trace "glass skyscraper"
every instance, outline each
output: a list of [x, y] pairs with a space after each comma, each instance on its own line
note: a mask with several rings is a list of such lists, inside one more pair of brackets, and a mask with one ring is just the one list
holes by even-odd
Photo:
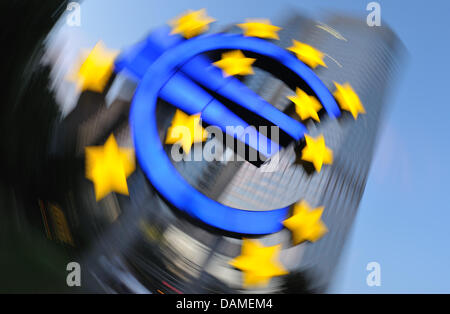
[[[330, 231], [317, 242], [292, 246], [289, 232], [285, 230], [257, 238], [264, 245], [282, 244], [280, 262], [290, 271], [288, 275], [272, 279], [267, 287], [256, 290], [243, 290], [242, 285], [242, 273], [229, 265], [229, 261], [241, 253], [242, 238], [213, 229], [172, 208], [153, 188], [139, 168], [128, 180], [130, 197], [111, 194], [97, 204], [90, 185], [83, 175], [79, 176], [78, 191], [62, 207], [68, 208], [67, 218], [74, 234], [90, 229], [79, 222], [88, 220], [94, 244], [85, 255], [85, 262], [90, 274], [88, 280], [92, 289], [101, 289], [107, 291], [185, 293], [234, 292], [320, 292], [325, 291], [332, 277], [355, 217], [363, 193], [383, 115], [385, 99], [394, 75], [401, 47], [397, 37], [386, 27], [368, 27], [364, 21], [340, 16], [332, 16], [325, 23], [298, 16], [290, 17], [279, 33], [280, 40], [273, 43], [286, 48], [292, 45], [292, 38], [306, 43], [325, 53], [326, 68], [320, 67], [314, 70], [330, 91], [334, 90], [334, 82], [349, 82], [360, 98], [367, 112], [356, 120], [346, 112], [337, 121], [323, 116], [320, 123], [310, 121], [306, 125], [311, 136], [323, 134], [328, 147], [334, 151], [334, 163], [324, 167], [320, 173], [307, 171], [298, 161], [298, 146], [292, 142], [279, 153], [279, 162], [269, 172], [246, 161], [236, 161], [233, 150], [227, 149], [228, 161], [211, 161], [172, 162], [180, 173], [189, 183], [207, 196], [223, 204], [240, 209], [261, 211], [285, 207], [304, 199], [313, 207], [324, 206], [323, 220]], [[105, 97], [108, 101], [100, 100], [97, 95], [82, 95], [76, 109], [66, 117], [67, 125], [60, 130], [70, 130], [70, 139], [66, 139], [67, 133], [61, 132], [55, 141], [55, 151], [68, 151], [64, 146], [71, 145], [80, 156], [85, 145], [100, 145], [112, 131], [121, 146], [131, 146], [132, 142], [127, 119], [131, 97], [116, 99], [108, 92]], [[255, 74], [244, 81], [246, 85], [280, 110], [292, 116], [296, 114], [287, 96], [295, 94], [284, 83], [263, 70], [255, 69]], [[160, 101], [157, 111], [161, 142], [176, 109]], [[133, 85], [119, 76], [111, 82], [110, 91], [124, 89], [121, 95], [132, 95]], [[97, 107], [85, 106], [93, 101]], [[166, 147], [169, 157], [170, 147]]]

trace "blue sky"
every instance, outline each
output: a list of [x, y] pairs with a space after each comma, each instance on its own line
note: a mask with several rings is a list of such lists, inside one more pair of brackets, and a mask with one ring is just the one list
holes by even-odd
[[[406, 66], [391, 96], [388, 100], [390, 107], [380, 134], [379, 142], [366, 189], [353, 229], [330, 292], [340, 293], [357, 292], [364, 293], [445, 292], [450, 293], [450, 251], [448, 243], [450, 236], [448, 225], [450, 218], [450, 191], [446, 182], [450, 176], [450, 149], [445, 143], [449, 143], [450, 125], [446, 120], [450, 113], [450, 102], [448, 98], [450, 64], [449, 51], [450, 46], [448, 20], [450, 1], [432, 1], [380, 0], [382, 23], [389, 24], [406, 46], [408, 53]], [[218, 20], [220, 25], [239, 22], [250, 17], [265, 17], [275, 21], [285, 16], [290, 8], [315, 16], [334, 10], [352, 14], [365, 20], [367, 15], [366, 6], [369, 0], [279, 0], [275, 1], [259, 0], [174, 0], [162, 1], [140, 0], [85, 0], [82, 7], [81, 30], [92, 44], [101, 38], [109, 47], [122, 48], [137, 41], [152, 28], [162, 24], [187, 9], [207, 8], [209, 15]], [[381, 264], [381, 287], [368, 287], [366, 283], [366, 265], [373, 260]]]

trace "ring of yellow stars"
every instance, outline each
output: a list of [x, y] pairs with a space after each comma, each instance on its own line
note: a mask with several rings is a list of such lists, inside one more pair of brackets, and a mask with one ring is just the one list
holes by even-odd
[[323, 60], [324, 56], [324, 53], [309, 45], [298, 41], [293, 39], [293, 46], [286, 48], [295, 54], [299, 60], [303, 62], [312, 68], [316, 68], [319, 64], [324, 67], [328, 67]]
[[95, 194], [97, 201], [103, 198], [111, 192], [115, 192], [126, 195], [129, 195], [127, 183], [127, 177], [132, 174], [135, 169], [135, 159], [134, 150], [130, 148], [120, 148], [117, 143], [113, 134], [107, 140], [103, 146], [91, 146], [85, 148], [86, 160], [86, 177], [93, 182], [94, 186]]
[[272, 39], [279, 39], [277, 32], [283, 28], [276, 26], [271, 24], [270, 20], [266, 19], [247, 19], [245, 23], [237, 24], [237, 26], [244, 30], [244, 36], [253, 37], [265, 38]]
[[302, 120], [306, 120], [307, 118], [311, 118], [319, 122], [320, 120], [318, 115], [318, 111], [323, 107], [318, 100], [313, 96], [308, 95], [302, 90], [300, 88], [296, 88], [296, 96], [287, 96], [288, 99], [292, 101], [295, 105], [296, 112]]
[[332, 150], [325, 146], [325, 141], [323, 135], [321, 135], [316, 138], [315, 139], [305, 134], [306, 145], [302, 151], [302, 155], [301, 159], [312, 163], [317, 171], [320, 172], [323, 164], [331, 164], [333, 161], [333, 154]]
[[283, 221], [284, 226], [292, 232], [292, 236], [294, 245], [296, 245], [306, 241], [314, 242], [323, 237], [328, 230], [326, 226], [321, 219], [324, 207], [319, 207], [312, 210], [309, 205], [306, 201], [302, 201], [299, 203], [295, 204], [293, 214], [291, 217]]
[[83, 53], [84, 57], [79, 64], [82, 64], [69, 74], [69, 80], [74, 81], [76, 84], [77, 89], [82, 91], [89, 90], [101, 93], [104, 89], [114, 69], [114, 61], [118, 53], [117, 51], [107, 50], [102, 42], [100, 40], [89, 53]]
[[207, 15], [205, 9], [201, 9], [197, 11], [190, 10], [186, 13], [175, 19], [170, 22], [172, 29], [171, 34], [180, 34], [184, 37], [188, 39], [196, 36], [205, 32], [209, 29], [209, 24], [215, 21], [215, 20]]
[[341, 109], [345, 110], [350, 112], [356, 121], [358, 113], [365, 114], [365, 110], [358, 96], [353, 89], [349, 83], [345, 83], [343, 86], [338, 83], [334, 82], [335, 86], [336, 86], [336, 90], [333, 95], [339, 104]]
[[202, 142], [206, 140], [208, 134], [206, 130], [201, 126], [200, 121], [200, 114], [193, 115], [189, 116], [182, 111], [177, 109], [173, 119], [171, 125], [168, 129], [165, 144], [180, 144], [186, 154], [190, 152], [191, 147], [193, 143]]
[[226, 77], [236, 75], [245, 75], [254, 74], [253, 70], [251, 66], [255, 61], [256, 59], [252, 58], [248, 58], [239, 50], [235, 50], [223, 53], [221, 60], [213, 63], [216, 66], [223, 70], [223, 75]]
[[242, 271], [243, 273], [243, 281], [245, 287], [254, 286], [266, 286], [272, 277], [284, 275], [288, 273], [288, 272], [278, 260], [278, 256], [282, 245], [267, 247], [262, 246], [259, 242], [247, 239], [244, 238], [242, 248], [241, 255], [230, 261], [230, 265]]

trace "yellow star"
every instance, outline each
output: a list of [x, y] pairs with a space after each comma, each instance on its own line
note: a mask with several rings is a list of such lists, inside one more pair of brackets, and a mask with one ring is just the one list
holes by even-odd
[[287, 274], [288, 272], [278, 260], [278, 255], [282, 245], [267, 247], [262, 246], [258, 241], [244, 239], [242, 247], [241, 255], [230, 261], [230, 265], [241, 270], [244, 274], [244, 287], [253, 286], [266, 286], [273, 276], [278, 276]]
[[296, 88], [296, 96], [287, 96], [288, 99], [292, 101], [295, 105], [296, 111], [302, 120], [309, 118], [311, 118], [319, 122], [321, 122], [317, 113], [322, 107], [320, 103], [314, 96], [310, 96], [303, 91], [299, 88]]
[[328, 230], [325, 224], [321, 220], [321, 216], [325, 207], [319, 207], [312, 210], [309, 205], [306, 201], [302, 201], [294, 205], [294, 212], [292, 216], [283, 222], [284, 226], [290, 230], [291, 230], [294, 244], [296, 245], [306, 241], [314, 242], [321, 238]]
[[83, 53], [85, 58], [79, 62], [81, 66], [79, 66], [69, 74], [69, 80], [76, 82], [77, 89], [82, 91], [89, 90], [101, 93], [109, 79], [113, 71], [114, 65], [114, 61], [118, 53], [119, 52], [107, 50], [100, 40], [89, 53]]
[[293, 46], [286, 49], [293, 52], [294, 52], [299, 60], [300, 60], [312, 68], [316, 68], [319, 64], [324, 67], [327, 67], [323, 60], [324, 54], [320, 51], [309, 45], [300, 42], [296, 40], [293, 40]]
[[336, 87], [336, 91], [333, 94], [342, 109], [350, 112], [356, 121], [358, 113], [365, 114], [365, 110], [358, 96], [348, 82], [343, 85], [341, 85], [335, 82], [334, 83]]
[[308, 161], [312, 163], [317, 171], [320, 172], [323, 164], [331, 164], [333, 161], [333, 153], [325, 144], [325, 140], [322, 134], [315, 139], [305, 134], [306, 145], [302, 151], [302, 160]]
[[207, 139], [207, 133], [200, 124], [200, 114], [193, 115], [189, 116], [180, 110], [177, 110], [172, 121], [172, 123], [168, 130], [165, 143], [168, 144], [172, 144], [179, 143], [183, 149], [186, 154], [190, 152], [191, 147], [193, 143], [202, 142]]
[[200, 9], [202, 10], [194, 11], [190, 10], [186, 12], [186, 13], [171, 21], [170, 22], [173, 28], [171, 34], [180, 34], [186, 38], [191, 38], [203, 33], [209, 29], [209, 24], [215, 21], [214, 19], [206, 15], [206, 9]]
[[103, 146], [96, 146], [86, 147], [85, 151], [86, 155], [86, 177], [93, 182], [97, 201], [103, 198], [112, 191], [123, 194], [129, 195], [126, 178], [135, 170], [135, 165], [134, 150], [130, 148], [119, 148], [113, 135], [111, 135]]
[[279, 39], [277, 32], [283, 28], [278, 27], [271, 24], [270, 20], [266, 19], [247, 19], [246, 22], [247, 23], [237, 24], [237, 26], [244, 30], [244, 35], [251, 37], [267, 38], [274, 39]]
[[236, 50], [228, 52], [222, 54], [222, 58], [218, 61], [213, 63], [217, 67], [221, 68], [225, 77], [229, 76], [238, 75], [245, 75], [254, 74], [253, 70], [251, 66], [255, 61], [257, 59], [251, 58], [246, 58], [244, 54], [239, 50]]

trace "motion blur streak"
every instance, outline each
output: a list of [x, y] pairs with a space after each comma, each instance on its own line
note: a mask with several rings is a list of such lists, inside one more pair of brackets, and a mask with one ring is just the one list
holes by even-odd
[[[0, 268], [0, 292], [88, 292], [178, 294], [191, 293], [313, 293], [326, 291], [357, 211], [365, 186], [379, 128], [382, 124], [386, 94], [395, 76], [403, 48], [396, 36], [387, 26], [368, 28], [364, 20], [340, 15], [329, 16], [324, 24], [294, 13], [288, 19], [271, 21], [262, 19], [220, 26], [223, 38], [247, 38], [249, 43], [263, 42], [275, 52], [282, 51], [279, 62], [249, 49], [227, 54], [231, 48], [208, 51], [177, 67], [172, 81], [165, 82], [155, 106], [155, 128], [160, 141], [158, 146], [178, 175], [205, 198], [255, 217], [261, 217], [276, 209], [283, 209], [283, 221], [278, 221], [272, 233], [247, 231], [259, 230], [256, 219], [231, 232], [197, 218], [191, 211], [184, 212], [151, 181], [139, 158], [134, 161], [135, 135], [129, 120], [135, 92], [140, 93], [140, 80], [153, 74], [145, 73], [173, 47], [169, 39], [163, 39], [159, 48], [139, 41], [136, 45], [154, 58], [138, 64], [135, 73], [126, 69], [107, 44], [89, 45], [83, 34], [65, 25], [67, 1], [1, 1], [1, 18], [15, 28], [2, 29], [0, 46], [10, 54], [2, 60], [1, 90], [3, 102], [1, 109], [2, 153], [0, 157], [0, 260], [7, 263]], [[265, 171], [268, 162], [235, 159], [236, 149], [223, 143], [225, 159], [218, 161], [174, 161], [170, 154], [174, 141], [165, 141], [176, 112], [193, 93], [193, 88], [208, 99], [205, 108], [219, 107], [228, 114], [214, 119], [224, 123], [232, 114], [237, 122], [260, 126], [271, 126], [282, 121], [289, 124], [279, 139], [278, 161], [270, 171]], [[211, 23], [220, 23], [205, 10], [191, 11], [172, 20], [172, 39], [192, 42], [214, 31]], [[68, 287], [66, 264], [77, 261], [81, 266], [81, 287]], [[302, 79], [281, 64], [288, 61], [301, 64], [323, 91], [317, 92], [308, 79]], [[180, 147], [183, 154], [195, 154], [196, 148], [220, 141], [212, 136]], [[205, 81], [206, 74], [188, 72], [196, 61], [217, 74], [214, 81]], [[229, 56], [248, 63], [237, 71], [234, 63], [223, 67]], [[179, 95], [174, 87], [181, 76], [186, 87]], [[193, 193], [188, 193], [183, 205], [194, 205]], [[225, 88], [212, 88], [217, 83], [232, 82]], [[209, 215], [215, 215], [214, 208], [200, 208]], [[227, 218], [217, 215], [215, 222]], [[262, 135], [272, 140], [270, 132]]]

